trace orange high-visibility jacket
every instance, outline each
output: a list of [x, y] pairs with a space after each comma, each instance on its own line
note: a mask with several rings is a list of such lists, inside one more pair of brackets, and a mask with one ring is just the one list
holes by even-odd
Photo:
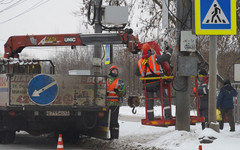
[[[157, 75], [161, 75], [159, 74], [163, 73], [161, 65], [157, 64], [156, 59], [156, 55], [151, 55], [149, 58], [148, 62], [149, 66], [148, 68], [147, 66], [146, 72], [146, 76], [152, 74], [152, 73], [149, 68], [150, 67], [154, 74], [155, 73]], [[144, 59], [140, 59], [138, 62], [138, 66], [141, 76], [144, 77], [145, 73], [144, 74], [145, 68], [145, 64], [143, 63]]]
[[119, 95], [117, 95], [117, 93], [113, 90], [115, 89], [119, 89], [118, 84], [119, 78], [116, 78], [110, 85], [109, 83], [109, 79], [107, 79], [107, 94], [108, 92], [107, 97], [108, 101], [121, 101], [119, 99]]

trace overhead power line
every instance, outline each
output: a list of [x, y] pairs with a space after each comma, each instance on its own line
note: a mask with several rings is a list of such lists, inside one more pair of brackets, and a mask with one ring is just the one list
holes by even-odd
[[9, 2], [3, 2], [6, 0], [1, 0], [0, 3], [1, 4], [8, 4], [12, 2], [14, 0], [7, 1]]
[[[17, 18], [18, 17], [24, 15], [24, 14], [29, 12], [37, 8], [46, 3], [50, 1], [51, 0], [40, 0], [42, 1], [38, 2], [31, 7], [19, 14], [9, 19], [2, 22], [0, 22], [0, 24], [2, 24], [10, 21]], [[22, 0], [18, 0], [21, 1], [22, 1]], [[25, 1], [27, 0], [24, 0]]]
[[[14, 3], [2, 10], [0, 10], [0, 14], [1, 13], [16, 6], [20, 4], [25, 1], [27, 0], [18, 0], [18, 1]], [[0, 3], [1, 4], [8, 4], [6, 3]], [[13, 1], [9, 2], [10, 3]]]

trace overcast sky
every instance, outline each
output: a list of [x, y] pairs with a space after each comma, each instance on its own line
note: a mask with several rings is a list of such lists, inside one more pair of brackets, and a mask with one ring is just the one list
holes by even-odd
[[[0, 46], [1, 48], [0, 53], [3, 54], [4, 52], [4, 44], [10, 36], [18, 35], [47, 34], [75, 33], [85, 33], [84, 28], [80, 28], [80, 22], [82, 18], [74, 16], [73, 12], [78, 11], [79, 7], [82, 3], [82, 0], [0, 0]], [[27, 53], [29, 55], [33, 55], [39, 52], [37, 50], [32, 53], [30, 50], [24, 48], [23, 53]], [[50, 55], [54, 52], [47, 52], [47, 50], [41, 50], [42, 57], [45, 57], [45, 55]]]

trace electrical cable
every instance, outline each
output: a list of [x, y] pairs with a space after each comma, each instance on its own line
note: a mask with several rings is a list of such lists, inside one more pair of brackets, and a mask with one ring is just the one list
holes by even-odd
[[174, 76], [172, 83], [172, 86], [175, 91], [177, 91], [186, 92], [188, 88], [188, 87], [187, 83], [186, 85], [182, 85], [182, 88], [178, 89], [176, 88], [174, 84], [175, 78]]
[[101, 8], [102, 4], [102, 0], [100, 0], [99, 5], [98, 19], [99, 23], [101, 26], [103, 30], [114, 31], [116, 31], [121, 30], [125, 28], [126, 24], [125, 24], [120, 27], [115, 27], [117, 26], [113, 27], [110, 27], [104, 26], [101, 22], [102, 11]]
[[[184, 27], [189, 28], [187, 29], [191, 28], [187, 26], [186, 23], [188, 19], [189, 15], [190, 17], [190, 12], [192, 11], [192, 7], [190, 7], [186, 15], [186, 16], [183, 17], [184, 21], [184, 22], [181, 27], [181, 29], [184, 29]], [[192, 4], [193, 3], [189, 4], [192, 5]], [[185, 19], [184, 20], [184, 18], [185, 18]]]
[[[96, 6], [94, 2], [93, 5], [93, 6], [92, 5], [92, 0], [90, 0], [88, 10], [88, 15], [87, 13], [88, 18], [88, 22], [91, 26], [92, 25], [95, 23], [96, 11]], [[91, 20], [91, 6], [92, 7], [93, 7], [93, 11], [95, 11], [93, 13], [93, 17]]]
[[[133, 2], [135, 5], [136, 0], [134, 0], [134, 2], [131, 0], [131, 6], [129, 12], [130, 12], [132, 11], [133, 7]], [[131, 13], [128, 13], [128, 15], [129, 14]]]
[[163, 0], [168, 10], [174, 18], [177, 18], [175, 19], [181, 23], [181, 29], [184, 25], [185, 26], [188, 28], [191, 28], [186, 25], [186, 24], [187, 18], [188, 16], [191, 11], [190, 12], [191, 8], [189, 9], [185, 20], [186, 20], [186, 21], [182, 22], [178, 17], [173, 14], [173, 13], [169, 8], [169, 6], [166, 2], [166, 0]]
[[[103, 61], [106, 53], [104, 49], [103, 51], [104, 53], [101, 59], [101, 62]], [[101, 67], [102, 69], [103, 65], [102, 62], [100, 68]], [[103, 47], [102, 45], [101, 50]]]
[[17, 15], [16, 16], [9, 19], [5, 21], [1, 22], [0, 23], [1, 24], [5, 23], [14, 19], [18, 17], [23, 15], [24, 14], [29, 12], [35, 9], [48, 2], [50, 0], [45, 0], [44, 2], [43, 0], [39, 2], [34, 5], [21, 13]]
[[168, 10], [175, 19], [176, 17], [176, 20], [180, 22], [182, 24], [184, 23], [175, 15], [173, 13], [169, 8], [169, 6], [166, 2], [166, 0], [163, 0]]
[[[176, 88], [175, 84], [174, 86], [176, 75], [177, 77], [176, 73], [177, 75], [177, 69], [175, 72], [175, 75], [172, 81], [172, 86], [175, 91], [186, 92], [188, 88], [188, 84], [186, 82], [186, 85], [181, 85], [179, 86], [178, 84]], [[180, 54], [178, 50], [176, 55], [177, 55], [176, 59], [177, 57], [176, 61], [176, 64], [179, 64], [179, 57], [178, 57]], [[180, 87], [182, 86], [182, 88], [177, 89], [177, 87]], [[178, 65], [175, 66], [178, 67]]]
[[6, 0], [1, 0], [0, 3], [1, 4], [8, 4], [12, 2], [14, 0], [12, 0], [9, 2], [2, 3]]
[[14, 3], [2, 10], [0, 12], [1, 13], [16, 6], [20, 4], [25, 1], [27, 0], [18, 0], [18, 1]]
[[[191, 11], [191, 8], [189, 8], [189, 9], [186, 16], [183, 17], [183, 20], [185, 21], [181, 21], [178, 17], [174, 15], [172, 11], [169, 9], [169, 5], [167, 4], [165, 0], [163, 0], [165, 4], [166, 5], [168, 10], [174, 18], [181, 23], [181, 29], [184, 27], [189, 28], [186, 24], [188, 18]], [[180, 86], [175, 83], [176, 82], [175, 77], [174, 77], [172, 81], [172, 85], [173, 89], [177, 91], [186, 92], [188, 88], [188, 84], [180, 85]], [[178, 89], [179, 88], [176, 87], [183, 87]]]
[[[126, 24], [123, 25], [119, 27], [113, 26], [115, 27], [108, 27], [102, 24], [101, 20], [102, 12], [101, 5], [102, 7], [102, 0], [100, 0], [99, 4], [98, 7], [99, 5], [98, 12], [98, 23], [101, 25], [102, 29], [102, 30], [115, 31], [124, 29], [126, 26]], [[92, 4], [92, 0], [90, 0], [88, 10], [88, 20], [90, 25], [93, 25], [95, 23], [95, 19], [97, 14], [96, 13], [96, 6], [95, 2], [94, 5]], [[93, 14], [93, 19], [91, 19], [91, 7], [93, 6], [94, 7], [93, 10], [94, 11]], [[112, 5], [112, 1], [113, 0], [109, 1], [109, 5], [111, 6]], [[119, 2], [117, 0], [117, 6], [119, 6]]]
[[[119, 5], [119, 1], [118, 0], [111, 0], [109, 1], [109, 6], [112, 6], [112, 1], [113, 3], [115, 2], [117, 6], [121, 6]], [[114, 1], [114, 2], [113, 1]]]

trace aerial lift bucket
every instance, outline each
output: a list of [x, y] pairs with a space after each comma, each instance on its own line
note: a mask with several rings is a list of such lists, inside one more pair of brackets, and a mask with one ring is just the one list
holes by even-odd
[[[172, 113], [171, 100], [171, 83], [173, 76], [166, 76], [164, 77], [158, 77], [140, 78], [140, 80], [144, 80], [145, 85], [144, 83], [145, 102], [145, 119], [142, 119], [141, 122], [144, 125], [158, 126], [162, 127], [173, 126], [176, 124], [176, 117], [171, 117], [171, 119], [166, 120], [164, 116], [164, 115], [156, 117], [155, 116], [153, 121], [149, 121], [148, 119], [147, 110], [147, 99], [146, 84], [146, 80], [154, 80], [159, 79], [160, 81], [160, 87], [161, 98], [160, 96], [161, 105], [163, 106], [163, 87], [167, 90], [169, 105], [170, 103], [170, 109]], [[190, 124], [194, 125], [198, 122], [204, 122], [204, 117], [200, 117], [199, 114], [199, 109], [198, 96], [196, 93], [197, 116], [190, 116]], [[166, 83], [168, 84], [163, 85], [163, 80], [170, 81]], [[164, 114], [164, 110], [161, 106], [161, 114]], [[196, 89], [197, 87], [197, 77], [195, 80], [196, 84]], [[159, 98], [154, 98], [151, 100], [159, 100]]]

